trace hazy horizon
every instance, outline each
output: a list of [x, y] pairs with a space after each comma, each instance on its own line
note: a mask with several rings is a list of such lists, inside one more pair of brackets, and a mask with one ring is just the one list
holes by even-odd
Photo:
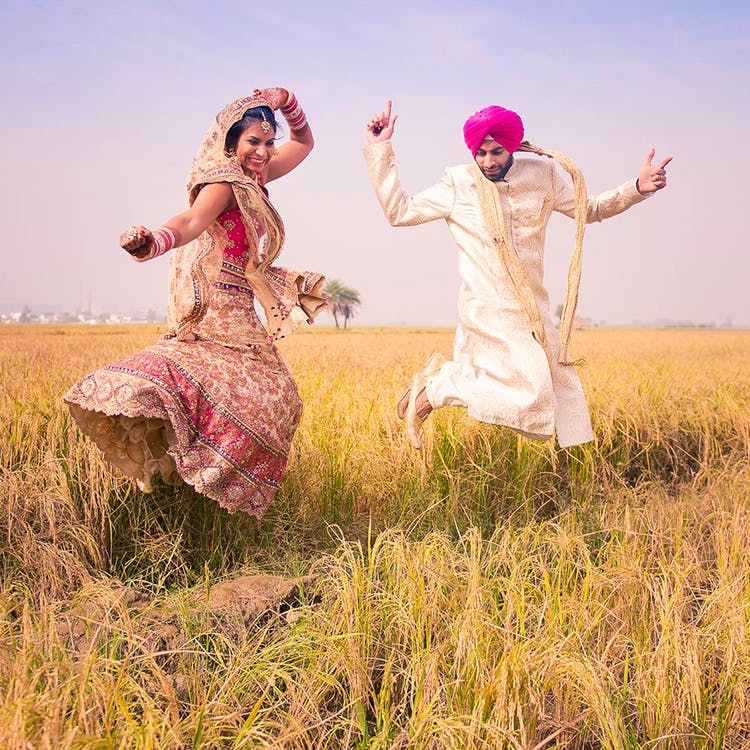
[[[117, 247], [117, 234], [131, 224], [159, 225], [184, 208], [186, 175], [196, 146], [218, 109], [255, 86], [285, 85], [296, 91], [309, 117], [316, 140], [315, 151], [297, 171], [270, 186], [271, 197], [286, 222], [288, 241], [280, 260], [286, 266], [318, 270], [359, 290], [364, 302], [355, 322], [360, 325], [454, 325], [458, 279], [453, 241], [442, 221], [405, 230], [388, 227], [373, 194], [363, 162], [364, 121], [390, 97], [399, 116], [394, 142], [402, 182], [408, 193], [433, 185], [447, 166], [470, 160], [461, 137], [462, 120], [478, 108], [494, 102], [520, 111], [530, 141], [568, 153], [581, 166], [591, 194], [611, 188], [634, 176], [651, 145], [658, 159], [672, 154], [668, 188], [619, 217], [587, 228], [579, 315], [611, 325], [667, 319], [750, 327], [746, 287], [750, 264], [740, 182], [750, 166], [746, 129], [750, 108], [750, 10], [742, 3], [633, 3], [617, 8], [590, 3], [528, 3], [521, 6], [479, 2], [394, 4], [277, 2], [254, 7], [230, 2], [134, 2], [128, 5], [74, 1], [70, 2], [0, 2], [3, 117], [0, 144], [7, 174], [2, 193], [5, 273], [0, 284], [1, 307], [57, 305], [70, 311], [91, 302], [112, 311], [165, 307], [167, 258], [137, 265]], [[573, 222], [556, 215], [550, 224], [546, 246], [547, 284], [553, 309], [561, 302], [573, 238]]]

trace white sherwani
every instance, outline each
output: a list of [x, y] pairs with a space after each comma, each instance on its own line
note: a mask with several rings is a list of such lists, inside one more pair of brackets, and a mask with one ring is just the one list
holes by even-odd
[[[374, 188], [389, 223], [394, 226], [409, 226], [444, 218], [456, 242], [461, 283], [458, 302], [458, 324], [452, 361], [445, 363], [437, 374], [427, 379], [427, 395], [433, 407], [465, 406], [470, 416], [484, 422], [504, 425], [535, 439], [546, 439], [556, 433], [561, 448], [593, 440], [589, 411], [575, 367], [557, 363], [560, 338], [550, 313], [548, 293], [543, 285], [543, 257], [546, 226], [553, 210], [573, 217], [574, 192], [561, 167], [553, 159], [518, 152], [503, 182], [497, 183], [509, 240], [519, 256], [544, 321], [548, 343], [546, 350], [534, 339], [529, 322], [484, 225], [472, 164], [448, 168], [442, 180], [415, 196], [406, 196], [399, 182], [394, 153], [390, 141], [366, 145], [364, 153]], [[634, 178], [616, 189], [588, 198], [588, 223], [616, 215], [644, 199], [637, 191]]]

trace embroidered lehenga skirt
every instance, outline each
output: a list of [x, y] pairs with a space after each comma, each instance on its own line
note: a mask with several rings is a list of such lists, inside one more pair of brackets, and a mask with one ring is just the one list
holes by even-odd
[[146, 349], [93, 372], [76, 383], [64, 398], [79, 426], [103, 452], [106, 458], [148, 491], [155, 476], [172, 485], [184, 481], [232, 512], [241, 511], [261, 517], [273, 498], [287, 462], [290, 445], [300, 419], [302, 407], [295, 384], [255, 313], [252, 292], [241, 284], [228, 284], [221, 281], [214, 287], [205, 317], [192, 333], [194, 339], [165, 338]]

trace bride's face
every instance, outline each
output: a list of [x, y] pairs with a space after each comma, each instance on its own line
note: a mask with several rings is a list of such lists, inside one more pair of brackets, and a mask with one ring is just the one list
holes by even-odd
[[254, 122], [239, 137], [235, 151], [241, 166], [247, 174], [257, 174], [263, 171], [276, 151], [274, 132], [264, 132], [260, 122]]

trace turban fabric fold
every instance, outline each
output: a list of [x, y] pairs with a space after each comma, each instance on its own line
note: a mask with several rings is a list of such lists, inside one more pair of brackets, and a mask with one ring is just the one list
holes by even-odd
[[474, 157], [484, 140], [491, 138], [501, 145], [510, 153], [515, 152], [523, 139], [524, 131], [522, 120], [517, 113], [499, 106], [493, 105], [480, 110], [467, 119], [463, 127], [464, 141]]

